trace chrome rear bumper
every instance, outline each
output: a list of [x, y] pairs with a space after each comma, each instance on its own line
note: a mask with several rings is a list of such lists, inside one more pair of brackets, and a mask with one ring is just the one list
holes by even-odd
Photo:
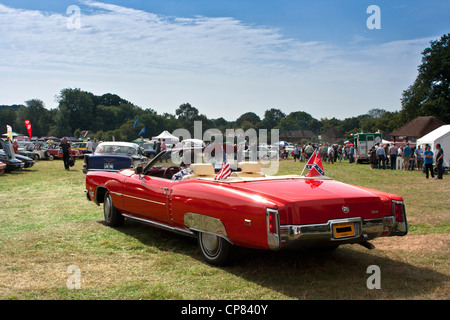
[[[296, 245], [322, 245], [320, 244], [336, 245], [350, 243], [355, 243], [370, 240], [381, 236], [404, 235], [408, 232], [406, 222], [397, 223], [394, 216], [387, 216], [381, 218], [364, 220], [360, 217], [354, 218], [330, 220], [326, 223], [320, 224], [298, 225], [280, 225], [280, 232], [281, 247], [286, 247]], [[350, 235], [339, 235], [335, 234], [335, 226], [344, 224], [354, 227]]]

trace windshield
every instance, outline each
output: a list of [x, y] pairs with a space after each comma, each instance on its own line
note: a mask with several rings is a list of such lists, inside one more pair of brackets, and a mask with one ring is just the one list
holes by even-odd
[[3, 149], [5, 154], [6, 155], [10, 158], [15, 158], [15, 153], [12, 146], [9, 142], [7, 143], [6, 143], [2, 141], [0, 145], [0, 149]]
[[86, 143], [73, 143], [72, 146], [72, 148], [86, 148]]
[[129, 146], [111, 145], [99, 145], [96, 150], [94, 154], [119, 154], [131, 156], [132, 155], [136, 155], [138, 154], [137, 149], [134, 148]]
[[154, 150], [154, 143], [144, 143], [143, 146], [143, 148], [147, 150], [147, 149]]

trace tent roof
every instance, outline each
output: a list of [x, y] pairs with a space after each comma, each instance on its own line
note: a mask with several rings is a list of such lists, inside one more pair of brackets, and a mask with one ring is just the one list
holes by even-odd
[[442, 137], [447, 134], [450, 134], [450, 125], [444, 125], [436, 129], [417, 140], [418, 144], [419, 142], [421, 143], [432, 142]]
[[151, 138], [156, 139], [168, 139], [179, 140], [179, 138], [173, 135], [169, 132], [168, 131], [164, 131], [159, 135]]

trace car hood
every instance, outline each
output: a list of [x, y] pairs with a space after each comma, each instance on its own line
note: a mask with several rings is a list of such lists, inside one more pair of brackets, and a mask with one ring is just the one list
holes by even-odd
[[305, 179], [281, 179], [265, 180], [232, 184], [229, 186], [241, 191], [259, 195], [278, 203], [281, 211], [285, 213], [280, 215], [283, 224], [298, 224], [321, 223], [326, 222], [331, 219], [339, 219], [353, 217], [363, 217], [364, 219], [377, 218], [390, 212], [390, 205], [389, 201], [382, 201], [391, 199], [389, 194], [347, 184], [337, 181], [329, 179]]

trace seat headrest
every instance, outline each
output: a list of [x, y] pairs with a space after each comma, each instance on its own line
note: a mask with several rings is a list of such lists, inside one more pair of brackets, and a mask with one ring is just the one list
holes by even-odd
[[259, 162], [242, 162], [238, 163], [238, 168], [240, 168], [242, 172], [249, 173], [254, 173], [261, 172], [261, 166]]
[[207, 163], [196, 163], [191, 165], [190, 167], [191, 169], [195, 175], [203, 176], [210, 175], [215, 175], [214, 165]]

